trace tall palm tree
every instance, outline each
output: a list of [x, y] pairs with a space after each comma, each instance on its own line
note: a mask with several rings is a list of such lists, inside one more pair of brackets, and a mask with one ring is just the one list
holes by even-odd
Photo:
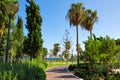
[[[78, 26], [82, 24], [82, 23], [84, 20], [84, 15], [85, 17], [84, 12], [85, 8], [83, 7], [82, 3], [75, 3], [77, 4], [72, 4], [70, 9], [68, 11], [67, 16], [68, 20], [69, 18], [70, 26], [73, 25], [71, 26], [76, 26], [76, 37], [77, 49], [76, 47], [77, 53], [77, 64], [79, 68], [79, 59], [78, 46]], [[83, 26], [81, 26], [81, 27], [82, 27]]]
[[11, 20], [16, 18], [15, 17], [15, 16], [19, 9], [19, 4], [18, 0], [13, 1], [9, 0], [10, 1], [4, 1], [4, 5], [3, 5], [5, 13], [7, 14], [9, 19], [8, 28], [8, 32], [7, 41], [6, 54], [6, 63], [8, 60], [8, 55], [10, 43], [10, 30]]
[[92, 32], [94, 23], [98, 21], [97, 11], [96, 10], [94, 11], [90, 10], [92, 9], [87, 9], [89, 10], [86, 10], [85, 14], [87, 15], [85, 19], [82, 24], [82, 25], [86, 30], [90, 31], [90, 36], [92, 39]]

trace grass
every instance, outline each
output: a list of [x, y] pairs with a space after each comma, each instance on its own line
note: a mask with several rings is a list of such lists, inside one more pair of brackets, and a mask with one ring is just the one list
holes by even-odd
[[68, 65], [63, 61], [47, 61], [48, 66], [47, 69], [53, 67], [62, 66], [69, 66], [71, 64], [76, 64], [76, 62], [71, 63], [73, 62], [68, 62]]

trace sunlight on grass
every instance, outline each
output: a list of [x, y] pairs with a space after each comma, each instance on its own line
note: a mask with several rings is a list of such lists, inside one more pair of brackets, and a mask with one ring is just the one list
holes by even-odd
[[53, 67], [60, 66], [69, 66], [71, 64], [76, 64], [76, 62], [71, 63], [73, 62], [68, 62], [68, 65], [63, 61], [50, 61], [46, 62], [48, 63], [48, 68], [46, 69]]

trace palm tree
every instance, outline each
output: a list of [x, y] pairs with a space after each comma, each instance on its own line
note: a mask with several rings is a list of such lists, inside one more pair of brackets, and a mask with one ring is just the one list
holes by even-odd
[[14, 1], [5, 1], [5, 4], [2, 6], [5, 8], [5, 12], [8, 16], [9, 17], [8, 30], [7, 42], [6, 53], [6, 63], [8, 60], [8, 55], [10, 43], [10, 31], [11, 19], [14, 19], [17, 12], [18, 12], [19, 8], [19, 2], [16, 0]]
[[90, 31], [90, 38], [92, 38], [92, 31], [94, 23], [98, 21], [97, 11], [95, 11], [97, 10], [93, 11], [90, 9], [89, 9], [85, 11], [86, 16], [87, 15], [85, 19], [82, 24], [82, 25], [86, 30]]
[[58, 43], [56, 43], [54, 44], [53, 55], [56, 57], [59, 51], [60, 51], [60, 47], [58, 46], [61, 44]]
[[[71, 25], [76, 26], [76, 37], [77, 49], [76, 47], [77, 53], [77, 64], [79, 68], [79, 59], [78, 46], [78, 26], [82, 24], [82, 23], [84, 20], [84, 15], [85, 17], [84, 12], [85, 8], [83, 7], [82, 3], [78, 3], [76, 4], [72, 4], [70, 9], [68, 10], [67, 17], [69, 19], [70, 25], [71, 27]], [[83, 26], [81, 26], [81, 27], [82, 27]]]

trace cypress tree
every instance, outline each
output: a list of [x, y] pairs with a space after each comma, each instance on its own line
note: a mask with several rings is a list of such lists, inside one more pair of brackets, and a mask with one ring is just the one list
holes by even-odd
[[16, 49], [17, 55], [16, 53], [16, 58], [18, 58], [22, 56], [23, 42], [24, 38], [23, 29], [23, 21], [21, 17], [18, 17], [18, 21], [15, 29], [15, 35], [16, 45]]
[[35, 58], [37, 53], [39, 53], [40, 50], [42, 50], [42, 46], [43, 42], [42, 38], [41, 29], [42, 20], [39, 10], [40, 12], [40, 9], [38, 5], [33, 1], [35, 0], [26, 0], [29, 5], [26, 5], [26, 9], [27, 17], [26, 16], [27, 22], [26, 27], [28, 31], [28, 36], [27, 34], [28, 37], [26, 41], [28, 41], [26, 43], [28, 47], [27, 48], [27, 52], [30, 56], [30, 60], [32, 60], [32, 58]]

